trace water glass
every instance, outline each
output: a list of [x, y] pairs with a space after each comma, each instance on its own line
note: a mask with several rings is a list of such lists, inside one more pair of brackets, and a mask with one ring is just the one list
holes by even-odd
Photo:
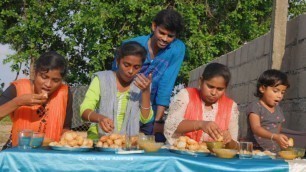
[[252, 142], [239, 142], [239, 158], [242, 159], [250, 159], [252, 158], [253, 144]]
[[137, 142], [138, 136], [132, 136], [126, 135], [125, 138], [126, 139], [125, 142], [125, 149], [128, 150], [133, 150], [137, 149]]
[[32, 148], [36, 148], [41, 147], [44, 139], [44, 133], [37, 132], [33, 132], [31, 140], [30, 145]]
[[18, 136], [18, 147], [21, 149], [28, 149], [32, 148], [30, 146], [31, 139], [33, 132], [34, 131], [26, 129], [24, 130], [19, 131]]
[[144, 133], [140, 133], [138, 136], [138, 143], [137, 143], [138, 145], [138, 149], [143, 149], [142, 144], [145, 143], [146, 139], [147, 141], [147, 137]]
[[155, 135], [146, 135], [147, 139], [147, 141], [151, 142], [155, 142]]

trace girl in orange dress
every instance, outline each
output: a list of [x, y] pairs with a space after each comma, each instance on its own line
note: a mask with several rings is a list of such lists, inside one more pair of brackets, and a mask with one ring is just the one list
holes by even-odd
[[48, 52], [41, 55], [37, 60], [35, 66], [35, 73], [34, 80], [24, 79], [15, 80], [11, 85], [0, 97], [0, 119], [2, 119], [9, 114], [12, 121], [12, 128], [11, 137], [4, 148], [18, 145], [18, 132], [24, 129], [28, 129], [39, 132], [45, 133], [45, 140], [50, 139], [58, 142], [64, 129], [70, 129], [72, 116], [72, 97], [66, 84], [63, 84], [63, 79], [67, 72], [66, 61], [64, 57], [55, 52]]

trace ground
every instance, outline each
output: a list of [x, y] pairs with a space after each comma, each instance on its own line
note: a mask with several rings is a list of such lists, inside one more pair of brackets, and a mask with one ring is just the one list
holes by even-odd
[[0, 126], [1, 126], [0, 133], [0, 149], [1, 151], [2, 147], [7, 141], [9, 137], [11, 129], [11, 124], [9, 124], [1, 123]]

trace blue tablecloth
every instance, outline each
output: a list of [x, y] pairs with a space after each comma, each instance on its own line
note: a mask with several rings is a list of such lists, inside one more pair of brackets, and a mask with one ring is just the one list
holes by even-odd
[[221, 159], [211, 155], [207, 157], [197, 157], [186, 155], [181, 155], [170, 152], [167, 150], [161, 150], [156, 153], [133, 154], [125, 155], [120, 155], [110, 152], [100, 152], [96, 151], [84, 152], [72, 152], [51, 150], [44, 148], [25, 150], [21, 150], [17, 148], [13, 148], [0, 152], [0, 163], [1, 171], [80, 171], [149, 171], [153, 172], [160, 171], [165, 171], [169, 172], [176, 171], [235, 171], [235, 172], [242, 171], [254, 172], [267, 171], [288, 171], [288, 163], [282, 160], [264, 160], [252, 159], [242, 160], [237, 158], [231, 159]]

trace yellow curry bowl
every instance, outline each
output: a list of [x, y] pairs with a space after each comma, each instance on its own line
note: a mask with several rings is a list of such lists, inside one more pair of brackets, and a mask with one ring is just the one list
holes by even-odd
[[278, 155], [282, 158], [288, 160], [292, 160], [296, 158], [297, 158], [298, 155], [297, 155], [296, 151], [281, 151], [277, 153], [279, 154]]
[[145, 151], [146, 152], [156, 152], [165, 144], [160, 142], [145, 141], [142, 141], [139, 145], [139, 147]]
[[283, 150], [284, 151], [295, 151], [297, 153], [297, 157], [301, 158], [305, 156], [305, 149], [304, 148], [300, 148], [290, 147]]
[[305, 156], [305, 149], [303, 148], [294, 148], [295, 152], [296, 150], [297, 156], [297, 157], [301, 158]]
[[220, 158], [224, 158], [228, 159], [233, 158], [235, 157], [238, 151], [235, 149], [218, 149], [216, 148], [212, 150], [215, 152], [216, 156]]
[[215, 142], [206, 142], [207, 147], [210, 152], [214, 152], [213, 149], [220, 149], [224, 147], [224, 146], [223, 142], [213, 141]]

